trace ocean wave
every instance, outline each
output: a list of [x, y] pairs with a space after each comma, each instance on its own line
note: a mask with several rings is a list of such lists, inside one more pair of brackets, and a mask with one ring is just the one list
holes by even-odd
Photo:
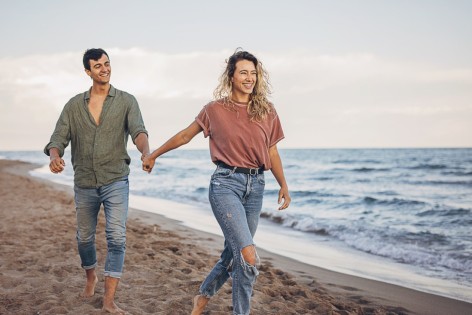
[[[445, 235], [423, 231], [415, 233], [411, 232], [397, 232], [386, 230], [381, 231], [364, 225], [354, 227], [342, 224], [334, 224], [326, 225], [313, 217], [292, 215], [285, 213], [276, 213], [262, 212], [261, 217], [286, 227], [321, 236], [336, 239], [357, 250], [367, 253], [387, 258], [397, 262], [413, 265], [433, 271], [439, 268], [456, 271], [465, 274], [472, 269], [472, 253], [463, 251], [469, 246], [463, 245], [459, 251], [456, 243], [452, 245], [449, 238]], [[472, 278], [471, 273], [466, 280], [470, 282]], [[450, 250], [439, 250], [450, 247]], [[462, 281], [465, 275], [460, 275]]]
[[443, 175], [460, 176], [472, 176], [472, 171], [445, 171], [440, 173]]
[[456, 218], [458, 219], [453, 219], [448, 222], [451, 225], [457, 225], [462, 227], [466, 226], [467, 227], [472, 227], [472, 218], [468, 219], [460, 218]]
[[340, 159], [342, 160], [336, 160], [331, 163], [336, 164], [356, 164], [360, 163], [365, 164], [380, 164], [383, 162], [376, 160], [369, 159], [363, 160], [345, 159]]
[[283, 226], [295, 229], [304, 232], [311, 233], [322, 236], [329, 236], [328, 230], [324, 227], [317, 226], [315, 223], [315, 219], [307, 216], [303, 217], [298, 216], [294, 216], [285, 213], [283, 214], [276, 213], [276, 214], [266, 212], [262, 212], [261, 217], [282, 225]]
[[311, 180], [318, 181], [329, 181], [334, 179], [334, 177], [323, 176], [321, 177], [312, 177]]
[[459, 185], [472, 186], [472, 181], [429, 181], [430, 184], [437, 185]]
[[299, 165], [295, 164], [290, 164], [288, 165], [284, 165], [284, 169], [300, 169], [303, 168]]
[[389, 190], [385, 191], [380, 191], [376, 193], [380, 195], [392, 196], [399, 195], [397, 192]]
[[461, 220], [468, 217], [472, 214], [472, 210], [471, 209], [459, 208], [453, 209], [455, 208], [449, 209], [440, 209], [436, 208], [427, 210], [416, 214], [416, 216], [421, 217], [455, 217], [457, 216], [461, 218]]
[[355, 172], [363, 172], [361, 173], [368, 172], [387, 172], [392, 170], [389, 168], [374, 168], [362, 167], [360, 168], [355, 168], [350, 170], [350, 171]]
[[450, 240], [447, 236], [443, 234], [435, 233], [428, 231], [420, 231], [418, 232], [401, 232], [397, 234], [395, 239], [400, 242], [404, 244], [413, 244], [419, 246], [423, 248], [427, 248], [433, 245], [450, 245]]
[[457, 181], [451, 180], [453, 181], [443, 180], [436, 180], [416, 181], [406, 181], [406, 180], [402, 183], [418, 186], [430, 185], [435, 186], [449, 185], [454, 186], [456, 185], [461, 186], [472, 186], [472, 181], [460, 181], [462, 180]]
[[[413, 237], [414, 233], [410, 235], [392, 235], [386, 234], [383, 238], [379, 238], [380, 233], [373, 233], [370, 231], [354, 231], [347, 229], [338, 233], [331, 233], [349, 246], [361, 251], [375, 255], [388, 258], [398, 262], [413, 265], [424, 268], [428, 270], [436, 270], [440, 268], [466, 273], [472, 271], [472, 257], [471, 253], [463, 253], [459, 255], [455, 255], [453, 251], [440, 250], [436, 248], [444, 248], [444, 244], [448, 243], [445, 237], [443, 236], [425, 232]], [[430, 239], [429, 245], [424, 242], [418, 242], [423, 236]], [[431, 245], [433, 239], [434, 243], [442, 245], [441, 247], [435, 247]], [[468, 282], [472, 281], [472, 275], [469, 274]], [[408, 242], [403, 241], [408, 240]]]
[[423, 206], [428, 204], [424, 202], [416, 200], [410, 200], [398, 198], [395, 198], [387, 200], [383, 200], [368, 196], [362, 199], [363, 203], [370, 205], [374, 204], [379, 205], [385, 205], [406, 206]]
[[[349, 197], [348, 195], [336, 194], [332, 193], [328, 193], [317, 191], [309, 191], [293, 190], [295, 191], [290, 191], [290, 196], [291, 194], [292, 199], [299, 198], [315, 197], [332, 198], [342, 198]], [[266, 191], [265, 189], [265, 194], [270, 195], [278, 195], [279, 191], [280, 190], [268, 189]]]
[[427, 252], [421, 247], [413, 245], [400, 247], [398, 244], [379, 244], [373, 243], [371, 238], [365, 239], [357, 238], [348, 242], [350, 246], [368, 253], [392, 259], [398, 262], [417, 266], [432, 270], [442, 267], [446, 268], [450, 270], [455, 270], [461, 272], [469, 272], [472, 268], [472, 260], [469, 258], [457, 258], [441, 252]]
[[446, 165], [442, 164], [420, 164], [413, 166], [409, 167], [405, 167], [408, 169], [417, 170], [432, 170], [445, 169], [450, 168]]
[[208, 188], [206, 187], [200, 187], [196, 188], [194, 192], [198, 194], [204, 193], [208, 193]]

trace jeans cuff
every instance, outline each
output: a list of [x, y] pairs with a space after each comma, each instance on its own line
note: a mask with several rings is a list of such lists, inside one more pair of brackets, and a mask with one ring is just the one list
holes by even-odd
[[88, 270], [96, 268], [97, 264], [97, 263], [92, 264], [94, 265], [86, 266], [82, 265], [82, 267], [84, 270]]
[[109, 271], [105, 271], [104, 274], [104, 276], [108, 277], [117, 278], [121, 278], [122, 274], [122, 272], [115, 272]]

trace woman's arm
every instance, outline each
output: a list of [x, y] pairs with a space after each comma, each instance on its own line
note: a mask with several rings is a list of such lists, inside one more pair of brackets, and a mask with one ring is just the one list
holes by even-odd
[[178, 133], [165, 142], [164, 144], [155, 150], [150, 154], [142, 156], [143, 165], [143, 169], [149, 173], [151, 172], [154, 166], [156, 158], [167, 152], [177, 148], [181, 146], [190, 142], [197, 134], [203, 130], [201, 126], [194, 120], [189, 126]]
[[289, 207], [291, 200], [287, 184], [285, 178], [282, 163], [276, 145], [269, 148], [269, 153], [270, 159], [272, 166], [271, 171], [276, 179], [280, 187], [278, 199], [278, 204], [281, 204], [283, 199], [283, 204], [279, 208], [279, 210], [283, 210]]

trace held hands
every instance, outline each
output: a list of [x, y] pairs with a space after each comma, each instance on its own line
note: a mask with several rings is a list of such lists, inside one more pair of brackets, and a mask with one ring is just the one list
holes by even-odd
[[[282, 204], [278, 209], [279, 210], [284, 210], [289, 207], [289, 206], [291, 202], [291, 198], [287, 187], [281, 187], [280, 191], [279, 189], [278, 203], [280, 206], [281, 202]], [[283, 203], [282, 202], [283, 201]]]
[[152, 155], [148, 153], [141, 156], [143, 170], [149, 173], [151, 173], [152, 170], [155, 164], [155, 159], [150, 156]]
[[60, 173], [64, 170], [65, 166], [65, 162], [64, 161], [61, 157], [57, 156], [51, 156], [50, 158], [50, 162], [49, 167], [51, 171], [51, 172], [56, 174]]

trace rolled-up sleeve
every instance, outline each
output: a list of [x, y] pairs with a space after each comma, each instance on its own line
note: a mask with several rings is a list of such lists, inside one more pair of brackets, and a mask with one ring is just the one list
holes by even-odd
[[280, 141], [285, 137], [278, 114], [276, 113], [274, 108], [274, 114], [273, 112], [274, 117], [272, 119], [270, 134], [270, 140], [269, 147], [271, 147], [278, 143]]
[[205, 138], [209, 136], [211, 132], [211, 130], [210, 119], [206, 109], [207, 109], [207, 106], [204, 106], [202, 110], [200, 112], [195, 119], [196, 122], [200, 125], [203, 130], [203, 133]]
[[128, 123], [128, 125], [129, 133], [134, 144], [136, 138], [140, 133], [144, 133], [148, 136], [148, 133], [145, 127], [141, 112], [137, 101], [135, 97], [131, 95], [130, 96], [132, 100], [133, 101], [131, 101], [127, 119]]
[[49, 150], [52, 148], [57, 148], [61, 157], [64, 155], [64, 150], [68, 145], [70, 141], [71, 137], [70, 128], [71, 128], [69, 116], [69, 103], [64, 106], [64, 107], [62, 112], [58, 120], [54, 131], [50, 139], [50, 142], [46, 145], [44, 149], [44, 153], [49, 156]]

